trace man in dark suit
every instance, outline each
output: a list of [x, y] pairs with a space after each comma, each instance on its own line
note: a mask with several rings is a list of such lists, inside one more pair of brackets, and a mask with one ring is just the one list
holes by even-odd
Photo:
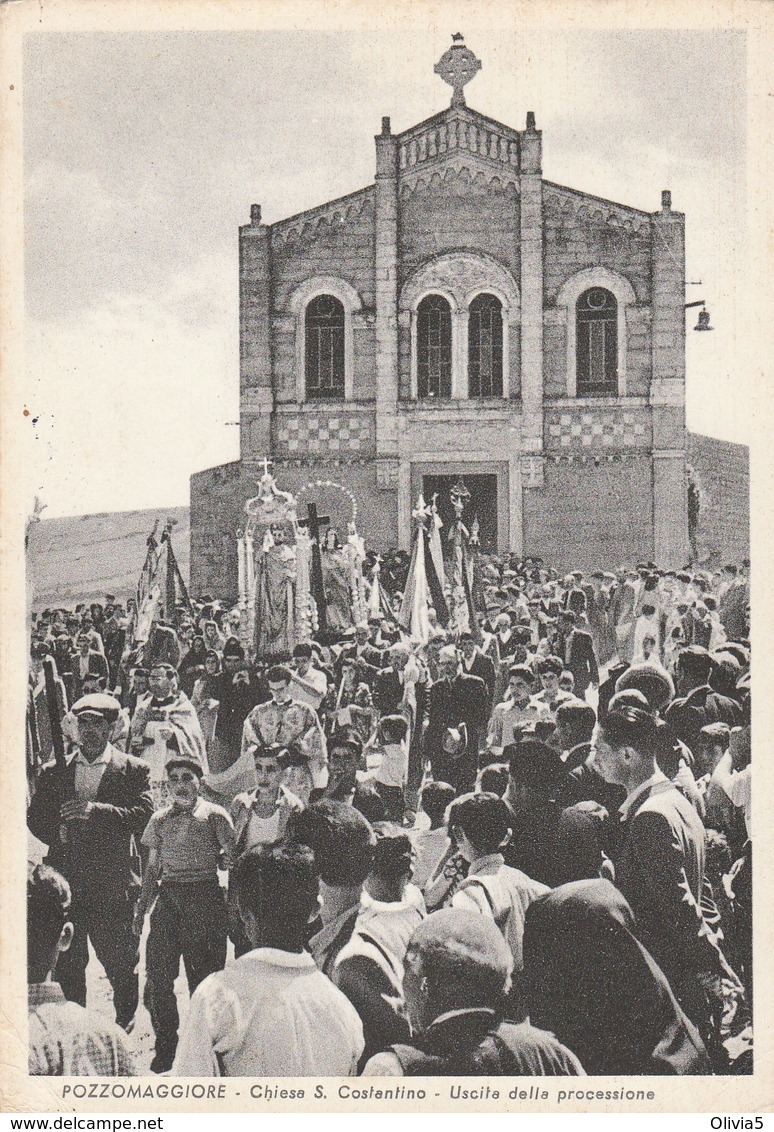
[[129, 1028], [138, 1003], [138, 973], [139, 942], [132, 933], [133, 899], [138, 880], [133, 838], [140, 838], [154, 808], [149, 787], [149, 768], [142, 760], [123, 754], [108, 741], [120, 709], [117, 699], [103, 694], [85, 696], [72, 707], [78, 719], [78, 751], [66, 765], [48, 767], [41, 775], [28, 812], [28, 828], [49, 849], [45, 860], [65, 876], [72, 890], [73, 942], [60, 958], [56, 975], [66, 997], [85, 1006], [89, 939], [112, 985], [117, 1024]]
[[666, 711], [664, 717], [675, 735], [695, 753], [699, 748], [702, 728], [712, 723], [721, 722], [733, 727], [741, 724], [741, 709], [738, 703], [712, 689], [709, 682], [713, 663], [712, 658], [705, 648], [698, 645], [692, 645], [679, 652], [676, 672], [679, 698], [675, 699]]
[[[460, 671], [459, 657], [455, 646], [444, 646], [439, 655], [440, 678], [430, 688], [428, 699], [428, 724], [425, 736], [425, 751], [430, 760], [435, 781], [448, 781], [459, 794], [473, 789], [478, 769], [478, 755], [481, 735], [488, 723], [488, 691], [483, 679]], [[453, 755], [445, 748], [444, 740], [448, 729], [457, 729], [465, 724], [464, 748]]]
[[337, 686], [340, 682], [345, 664], [356, 666], [355, 682], [364, 682], [372, 686], [377, 671], [382, 667], [383, 657], [383, 652], [372, 644], [370, 627], [365, 623], [359, 623], [354, 630], [354, 639], [344, 644], [335, 663]]
[[488, 699], [487, 712], [491, 715], [496, 678], [495, 665], [491, 658], [482, 653], [470, 632], [464, 632], [460, 638], [460, 650], [462, 654], [462, 673], [466, 675], [475, 676], [483, 679], [487, 687]]
[[83, 681], [89, 675], [96, 675], [104, 678], [106, 684], [109, 673], [108, 664], [104, 655], [92, 648], [90, 638], [87, 633], [80, 633], [77, 642], [78, 648], [71, 658], [71, 676], [74, 701], [81, 698], [83, 694]]
[[619, 811], [624, 828], [621, 847], [616, 862], [616, 883], [634, 911], [639, 937], [667, 976], [677, 999], [705, 1036], [708, 1032], [710, 1013], [721, 997], [719, 978], [726, 976], [737, 978], [729, 970], [716, 939], [704, 919], [700, 904], [705, 862], [705, 830], [695, 808], [657, 766], [657, 725], [643, 695], [641, 708], [631, 704], [632, 691], [626, 691], [626, 702], [620, 702], [620, 693], [611, 700], [609, 712], [596, 737], [594, 767], [608, 783], [625, 787], [627, 796]]
[[743, 576], [738, 576], [738, 571], [736, 565], [726, 565], [723, 570], [723, 579], [725, 586], [721, 594], [719, 606], [720, 620], [725, 630], [729, 640], [734, 641], [747, 638], [749, 629], [747, 615], [750, 598], [749, 585]]
[[599, 679], [597, 659], [591, 634], [586, 630], [579, 627], [576, 614], [569, 609], [562, 612], [562, 618], [569, 632], [565, 639], [565, 661], [567, 669], [573, 673], [575, 695], [583, 700], [588, 687], [598, 685]]
[[373, 685], [374, 701], [380, 715], [394, 714], [400, 710], [405, 701], [407, 692], [405, 674], [411, 654], [409, 648], [400, 642], [391, 646], [387, 654], [385, 666], [376, 672]]

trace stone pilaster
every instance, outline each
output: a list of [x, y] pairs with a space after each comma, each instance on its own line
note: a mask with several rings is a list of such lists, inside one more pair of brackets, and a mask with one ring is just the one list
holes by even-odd
[[397, 459], [398, 341], [397, 306], [398, 246], [398, 141], [390, 132], [390, 118], [382, 118], [382, 133], [375, 138], [376, 152], [375, 197], [375, 284], [377, 371], [376, 393], [377, 427], [376, 446], [378, 459]]
[[[521, 258], [521, 449], [520, 474], [511, 487], [512, 492], [543, 487], [543, 297], [544, 289], [543, 270], [542, 133], [536, 129], [534, 113], [527, 114], [527, 128], [521, 135], [520, 178]], [[523, 542], [523, 532], [511, 532], [511, 542], [514, 547]], [[521, 515], [523, 507], [512, 500], [511, 510]]]
[[261, 206], [253, 205], [251, 211], [251, 224], [240, 227], [239, 244], [240, 345], [240, 446], [242, 459], [255, 460], [270, 455], [270, 423], [273, 404], [271, 338], [271, 314], [272, 296], [270, 229], [261, 223]]
[[522, 452], [542, 452], [543, 434], [543, 261], [542, 186], [541, 156], [542, 142], [541, 132], [535, 129], [533, 114], [528, 116], [528, 127], [521, 135], [520, 205], [521, 213], [521, 389], [522, 411]]
[[683, 214], [672, 212], [670, 192], [662, 193], [662, 209], [651, 218], [653, 276], [652, 316], [652, 376], [650, 394], [653, 428], [653, 508], [654, 560], [665, 567], [676, 568], [686, 563], [688, 552], [687, 487], [685, 465], [685, 235]]

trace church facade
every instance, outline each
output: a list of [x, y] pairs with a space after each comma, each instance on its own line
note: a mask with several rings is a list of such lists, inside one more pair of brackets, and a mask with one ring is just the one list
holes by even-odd
[[[688, 560], [685, 401], [684, 219], [663, 191], [659, 210], [649, 213], [550, 182], [542, 174], [542, 136], [529, 112], [522, 130], [492, 120], [466, 106], [462, 87], [480, 65], [458, 37], [435, 70], [455, 88], [450, 108], [396, 135], [386, 117], [375, 141], [375, 183], [347, 196], [268, 225], [256, 204], [240, 234], [240, 460], [191, 477], [191, 582], [193, 591], [236, 592], [236, 538], [267, 457], [280, 487], [313, 499], [316, 484], [338, 483], [358, 501], [357, 525], [367, 544], [378, 550], [411, 544], [411, 511], [421, 491], [447, 518], [449, 489], [461, 479], [470, 493], [465, 519], [478, 518], [482, 548], [540, 556], [557, 567], [608, 568], [649, 558], [673, 568]], [[346, 508], [330, 522], [342, 527]]]

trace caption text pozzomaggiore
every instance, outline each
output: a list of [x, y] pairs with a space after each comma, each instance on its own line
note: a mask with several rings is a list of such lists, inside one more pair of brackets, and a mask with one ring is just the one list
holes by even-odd
[[306, 1087], [288, 1087], [241, 1081], [215, 1084], [154, 1082], [144, 1083], [95, 1082], [62, 1085], [63, 1100], [106, 1099], [147, 1100], [188, 1099], [209, 1101], [241, 1099], [267, 1102], [300, 1101], [353, 1100], [418, 1101], [444, 1099], [459, 1101], [549, 1101], [559, 1105], [576, 1101], [654, 1101], [657, 1095], [653, 1090], [639, 1089], [623, 1083], [615, 1087], [602, 1089], [590, 1087], [571, 1089], [550, 1089], [540, 1086], [522, 1084], [507, 1088], [467, 1079], [427, 1087], [399, 1084], [367, 1084], [363, 1082], [348, 1082], [338, 1085], [316, 1082]]

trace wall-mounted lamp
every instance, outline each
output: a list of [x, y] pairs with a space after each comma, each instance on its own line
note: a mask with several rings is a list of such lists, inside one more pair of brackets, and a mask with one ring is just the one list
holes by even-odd
[[710, 331], [715, 329], [710, 324], [710, 313], [705, 309], [705, 300], [700, 300], [685, 304], [685, 310], [696, 307], [703, 307], [699, 313], [697, 323], [693, 329], [696, 331]]

